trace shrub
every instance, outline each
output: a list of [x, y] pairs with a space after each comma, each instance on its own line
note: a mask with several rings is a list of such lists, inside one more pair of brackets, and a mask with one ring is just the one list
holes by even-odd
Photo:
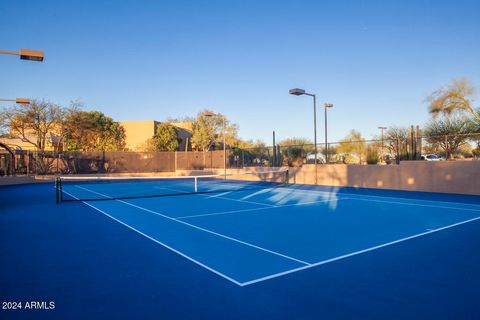
[[367, 164], [378, 164], [380, 160], [379, 154], [377, 149], [375, 148], [368, 148], [367, 151]]

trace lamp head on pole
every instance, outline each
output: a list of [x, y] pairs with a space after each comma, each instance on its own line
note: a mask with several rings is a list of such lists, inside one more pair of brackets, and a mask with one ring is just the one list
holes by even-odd
[[324, 106], [326, 108], [332, 108], [333, 106], [333, 104], [331, 104], [325, 103]]
[[305, 94], [305, 90], [297, 88], [294, 88], [289, 90], [289, 94], [294, 95], [298, 95], [296, 96], [303, 95]]
[[15, 99], [0, 99], [1, 102], [14, 102], [18, 104], [21, 104], [28, 105], [32, 102], [30, 102], [30, 99], [26, 98], [17, 98]]
[[204, 112], [202, 115], [206, 117], [211, 117], [215, 116], [215, 114], [211, 112], [207, 111], [208, 112]]
[[17, 104], [21, 104], [28, 105], [30, 104], [30, 100], [27, 98], [16, 98], [15, 101]]
[[40, 61], [40, 62], [44, 60], [44, 53], [43, 51], [35, 50], [24, 49], [20, 49], [19, 56], [20, 54], [20, 59], [25, 60], [36, 61]]

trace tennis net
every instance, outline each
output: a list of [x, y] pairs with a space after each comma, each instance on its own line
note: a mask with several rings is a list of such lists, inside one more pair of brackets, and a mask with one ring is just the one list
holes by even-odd
[[75, 201], [87, 201], [110, 200], [154, 197], [208, 193], [214, 193], [284, 187], [288, 185], [288, 170], [275, 170], [277, 171], [246, 172], [231, 174], [224, 174], [189, 176], [161, 177], [146, 177], [92, 176], [61, 176], [56, 178], [56, 202]]

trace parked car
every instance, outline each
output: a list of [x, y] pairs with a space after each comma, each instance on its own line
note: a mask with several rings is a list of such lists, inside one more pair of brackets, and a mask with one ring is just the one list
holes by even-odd
[[430, 161], [442, 161], [443, 159], [439, 156], [435, 154], [429, 154], [425, 155], [421, 155], [421, 160]]
[[[308, 154], [307, 154], [305, 162], [307, 164], [314, 164], [315, 162], [315, 153], [310, 153]], [[317, 153], [317, 164], [324, 164], [325, 162], [325, 156], [321, 153]]]

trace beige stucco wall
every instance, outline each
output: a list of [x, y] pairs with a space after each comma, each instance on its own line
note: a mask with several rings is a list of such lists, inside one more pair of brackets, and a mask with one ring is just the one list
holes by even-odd
[[[421, 161], [405, 161], [398, 165], [344, 165], [340, 164], [328, 165], [318, 165], [318, 185], [343, 186], [386, 189], [449, 193], [480, 195], [480, 161], [469, 161], [443, 161], [439, 162]], [[290, 183], [305, 184], [315, 184], [314, 174], [315, 170], [314, 165], [305, 165], [299, 168], [289, 168]], [[273, 168], [249, 168], [248, 171], [261, 171], [269, 170]], [[229, 170], [229, 172], [238, 172], [241, 170]]]
[[[419, 161], [405, 161], [397, 165], [318, 165], [318, 185], [345, 186], [402, 190], [449, 193], [480, 195], [480, 161], [443, 161], [439, 162]], [[300, 168], [291, 168], [291, 182], [310, 184], [314, 184], [314, 165], [307, 165]]]

